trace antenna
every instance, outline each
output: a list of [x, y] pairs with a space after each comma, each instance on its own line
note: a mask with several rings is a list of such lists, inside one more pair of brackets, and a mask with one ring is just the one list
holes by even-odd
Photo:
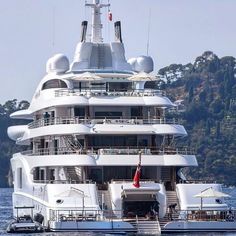
[[149, 10], [148, 22], [148, 26], [147, 39], [147, 57], [149, 55], [149, 51], [150, 37], [150, 28], [151, 20], [150, 22], [151, 16], [151, 7]]
[[54, 49], [55, 43], [55, 8], [56, 8], [54, 4], [52, 11], [53, 11], [52, 14], [52, 46]]
[[[107, 6], [108, 4], [107, 12], [107, 16], [110, 18], [111, 11], [110, 6], [110, 0], [107, 0]], [[110, 41], [110, 22], [112, 21], [108, 20], [110, 21], [107, 21], [108, 36], [108, 41]]]
[[86, 5], [88, 3], [87, 0], [85, 0], [84, 3], [84, 20], [88, 21], [88, 13]]

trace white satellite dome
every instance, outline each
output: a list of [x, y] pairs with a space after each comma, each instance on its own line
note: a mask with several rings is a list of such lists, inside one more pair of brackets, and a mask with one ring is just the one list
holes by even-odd
[[141, 72], [142, 71], [147, 72], [145, 73], [149, 73], [153, 71], [154, 63], [153, 64], [153, 59], [149, 56], [139, 56], [137, 59], [135, 69], [136, 67], [136, 70]]
[[46, 69], [47, 73], [63, 73], [69, 70], [69, 61], [67, 57], [63, 54], [56, 54], [47, 61]]
[[133, 70], [137, 72], [144, 72], [149, 73], [153, 71], [154, 63], [153, 64], [153, 59], [149, 56], [140, 56], [136, 58], [130, 58], [128, 61], [128, 62], [132, 67]]
[[130, 58], [128, 61], [128, 62], [132, 67], [133, 70], [135, 67], [136, 61], [137, 63], [137, 58]]

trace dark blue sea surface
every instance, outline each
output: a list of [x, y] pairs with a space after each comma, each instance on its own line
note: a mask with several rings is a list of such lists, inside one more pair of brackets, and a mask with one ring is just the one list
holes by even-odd
[[[62, 236], [69, 235], [73, 236], [77, 235], [82, 236], [93, 236], [97, 235], [99, 236], [103, 236], [118, 235], [116, 234], [112, 234], [93, 232], [73, 232], [53, 233], [23, 234], [7, 234], [5, 230], [9, 222], [12, 218], [12, 198], [11, 200], [12, 192], [13, 190], [9, 188], [0, 188], [0, 235], [17, 235], [38, 236], [36, 235], [45, 236]], [[236, 232], [234, 233], [204, 233], [200, 232], [202, 233], [191, 233], [185, 234], [187, 233], [179, 234], [167, 234], [169, 235], [190, 236], [236, 236]], [[232, 207], [236, 207], [236, 188], [225, 188], [224, 191], [225, 192], [229, 193], [232, 197], [228, 200], [228, 202]]]

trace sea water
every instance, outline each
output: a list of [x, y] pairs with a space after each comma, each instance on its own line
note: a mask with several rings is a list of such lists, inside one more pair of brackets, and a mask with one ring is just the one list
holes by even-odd
[[[13, 190], [9, 188], [0, 188], [0, 235], [8, 235], [10, 236], [15, 234], [7, 234], [5, 230], [10, 220], [13, 218], [12, 213], [12, 198], [11, 200]], [[95, 232], [71, 232], [55, 233], [51, 233], [47, 232], [49, 233], [20, 234], [16, 234], [22, 236], [22, 235], [33, 236], [39, 235], [42, 236], [64, 236], [69, 235], [73, 236], [77, 235], [84, 236], [94, 236], [96, 235], [101, 236], [105, 236], [116, 235], [114, 234], [110, 234]], [[172, 234], [170, 235], [191, 236], [221, 236], [221, 235], [228, 236], [236, 236], [236, 232], [234, 233], [205, 233], [205, 234], [201, 232], [202, 233], [191, 233], [185, 234], [187, 233], [179, 234]], [[223, 190], [232, 196], [231, 197], [228, 201], [228, 202], [232, 207], [236, 207], [236, 188], [227, 188]]]

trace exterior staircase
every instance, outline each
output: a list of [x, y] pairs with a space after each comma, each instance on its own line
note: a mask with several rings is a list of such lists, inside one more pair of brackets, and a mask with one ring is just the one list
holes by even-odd
[[170, 167], [165, 167], [165, 166], [161, 168], [161, 178], [163, 182], [170, 181], [171, 179], [171, 171]]
[[[112, 202], [109, 190], [97, 190], [98, 194], [98, 198], [99, 204], [101, 207], [101, 209], [105, 210], [104, 215], [104, 216], [110, 218], [108, 217], [116, 218], [115, 214], [113, 213], [112, 206]], [[103, 202], [102, 200], [103, 197]], [[102, 205], [103, 203], [103, 207]]]
[[62, 141], [64, 144], [64, 145], [68, 151], [75, 151], [82, 150], [83, 148], [83, 147], [79, 141], [77, 140], [76, 136], [71, 135], [69, 136], [62, 136]]
[[136, 221], [132, 221], [130, 222], [137, 230], [137, 234], [140, 235], [159, 235], [161, 234], [161, 230], [160, 225], [158, 220], [152, 220], [138, 219], [137, 217]]
[[[179, 204], [179, 202], [177, 196], [176, 191], [166, 191], [167, 201], [167, 207], [172, 204], [178, 203], [177, 204], [177, 205], [175, 209], [176, 210], [178, 211], [180, 209]], [[169, 219], [168, 218], [167, 212], [165, 216], [165, 217], [161, 219], [160, 220], [160, 227], [163, 228], [165, 224], [169, 222], [171, 220]], [[178, 219], [179, 213], [177, 212], [173, 212], [172, 216], [173, 220], [174, 220]]]
[[75, 166], [69, 166], [66, 168], [68, 179], [72, 181], [72, 182], [74, 181], [78, 182], [82, 180], [82, 174], [81, 167]]
[[99, 205], [103, 206], [102, 205], [102, 195], [104, 200], [103, 205], [104, 203], [103, 208], [105, 210], [112, 210], [112, 206], [110, 194], [109, 190], [98, 190], [98, 195]]

